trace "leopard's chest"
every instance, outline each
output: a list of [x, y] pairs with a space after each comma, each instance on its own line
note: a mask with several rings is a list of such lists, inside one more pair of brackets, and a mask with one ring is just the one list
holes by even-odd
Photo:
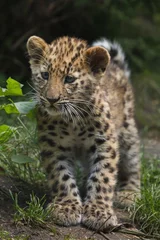
[[52, 141], [55, 143], [53, 147], [59, 149], [71, 149], [72, 154], [75, 159], [81, 161], [82, 163], [84, 159], [89, 158], [91, 154], [90, 149], [94, 144], [95, 131], [94, 130], [91, 123], [89, 123], [85, 125], [75, 125], [69, 123], [67, 124], [64, 122], [56, 120], [51, 120], [53, 121], [47, 122], [47, 123], [43, 121], [44, 123], [43, 125], [39, 123], [38, 126], [38, 131], [39, 139], [43, 138], [43, 136]]
[[[48, 142], [50, 143], [54, 142], [54, 146], [49, 145], [51, 146], [44, 145], [44, 143], [43, 142], [41, 146], [41, 140], [40, 143], [40, 147], [44, 149], [45, 147], [45, 149], [48, 147], [55, 150], [52, 151], [61, 151], [66, 154], [70, 154], [69, 155], [74, 161], [81, 165], [84, 169], [88, 169], [90, 164], [90, 160], [91, 160], [95, 157], [96, 151], [94, 147], [95, 130], [91, 123], [89, 123], [85, 125], [79, 125], [73, 126], [73, 123], [67, 124], [64, 122], [56, 120], [52, 121], [48, 122], [44, 124], [42, 129], [39, 129], [39, 139], [43, 138], [40, 136], [46, 136], [47, 138], [52, 140]], [[68, 151], [69, 148], [69, 153]]]

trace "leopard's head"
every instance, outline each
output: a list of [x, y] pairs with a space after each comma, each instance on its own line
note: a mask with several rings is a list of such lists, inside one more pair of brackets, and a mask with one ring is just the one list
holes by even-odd
[[32, 78], [34, 86], [37, 103], [42, 107], [45, 108], [50, 115], [60, 114], [74, 115], [78, 114], [81, 115], [88, 111], [91, 107], [91, 95], [95, 86], [105, 73], [106, 68], [109, 62], [110, 57], [106, 49], [102, 47], [88, 47], [86, 42], [76, 38], [64, 37], [54, 40], [51, 44], [47, 44], [41, 37], [33, 36], [28, 39], [27, 48], [30, 59], [30, 64], [32, 72]]

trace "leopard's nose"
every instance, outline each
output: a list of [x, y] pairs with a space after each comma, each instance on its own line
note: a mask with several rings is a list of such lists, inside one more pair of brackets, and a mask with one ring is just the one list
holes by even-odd
[[48, 97], [47, 99], [49, 103], [53, 104], [59, 101], [60, 97], [60, 96], [56, 98], [50, 98]]

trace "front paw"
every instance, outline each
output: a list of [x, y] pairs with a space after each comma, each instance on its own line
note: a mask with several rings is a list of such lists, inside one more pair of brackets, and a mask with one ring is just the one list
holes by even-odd
[[82, 208], [81, 203], [77, 202], [79, 201], [65, 200], [67, 201], [63, 201], [49, 204], [48, 208], [51, 208], [52, 210], [52, 216], [55, 223], [59, 225], [65, 226], [76, 225], [80, 223], [81, 222], [81, 218]]
[[105, 206], [105, 204], [100, 205], [91, 203], [86, 203], [83, 208], [82, 223], [90, 229], [96, 230], [99, 231], [103, 231], [108, 230], [118, 225], [118, 223], [116, 215], [114, 213], [113, 209]]

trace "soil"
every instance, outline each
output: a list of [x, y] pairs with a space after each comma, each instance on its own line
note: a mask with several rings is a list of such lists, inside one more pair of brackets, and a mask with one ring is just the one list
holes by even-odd
[[[19, 198], [19, 203], [21, 206], [25, 206], [25, 203], [32, 191], [33, 191], [39, 196], [43, 195], [42, 191], [37, 188], [33, 190], [33, 186], [1, 174], [0, 179], [0, 231], [3, 230], [8, 231], [13, 238], [21, 235], [28, 236], [27, 240], [83, 240], [87, 239], [94, 240], [92, 239], [102, 240], [106, 239], [111, 240], [132, 240], [143, 239], [136, 236], [117, 232], [107, 233], [103, 234], [103, 236], [99, 233], [94, 232], [89, 230], [82, 226], [64, 227], [57, 226], [53, 222], [52, 227], [55, 231], [51, 231], [49, 227], [48, 229], [46, 226], [42, 227], [38, 227], [25, 225], [21, 224], [22, 225], [16, 225], [13, 218], [14, 212], [13, 202], [9, 194], [8, 190], [12, 190], [13, 193], [18, 193]], [[160, 157], [160, 143], [154, 140], [145, 141], [144, 142], [144, 152], [146, 156]], [[121, 223], [130, 223], [129, 217], [128, 213], [121, 209], [116, 209], [117, 214], [119, 219]], [[132, 224], [128, 224], [130, 230], [136, 231], [136, 229]], [[0, 238], [0, 240], [5, 240], [3, 239]]]

